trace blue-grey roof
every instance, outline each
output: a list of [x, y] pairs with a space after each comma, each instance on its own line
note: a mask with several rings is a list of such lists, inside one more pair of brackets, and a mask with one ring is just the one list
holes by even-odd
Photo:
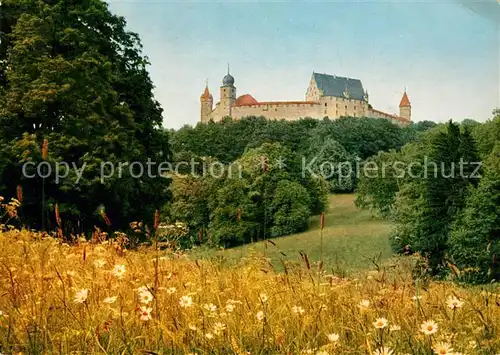
[[359, 79], [355, 79], [325, 74], [313, 73], [314, 79], [317, 85], [318, 89], [322, 92], [324, 96], [345, 97], [344, 93], [347, 89], [348, 96], [352, 99], [364, 100], [365, 91], [364, 90], [361, 82]]
[[233, 75], [232, 77], [229, 73], [223, 78], [222, 82], [224, 86], [230, 86], [234, 85], [234, 80], [235, 82]]

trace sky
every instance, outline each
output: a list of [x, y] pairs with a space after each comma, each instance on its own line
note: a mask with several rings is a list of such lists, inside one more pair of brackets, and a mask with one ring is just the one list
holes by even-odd
[[238, 95], [249, 93], [259, 101], [288, 100], [303, 100], [313, 71], [360, 79], [370, 95], [370, 102], [375, 109], [397, 114], [400, 99], [406, 87], [412, 106], [413, 121], [431, 120], [437, 122], [469, 118], [484, 121], [490, 118], [493, 109], [500, 106], [500, 4], [496, 0], [468, 1], [377, 1], [293, 1], [270, 2], [212, 1], [196, 2], [190, 1], [110, 0], [112, 13], [125, 17], [129, 30], [139, 34], [150, 63], [150, 74], [155, 86], [155, 96], [164, 109], [164, 127], [177, 129], [186, 124], [195, 125], [200, 119], [200, 97], [207, 82], [216, 103], [219, 99], [219, 86], [230, 62], [230, 72], [234, 77]]

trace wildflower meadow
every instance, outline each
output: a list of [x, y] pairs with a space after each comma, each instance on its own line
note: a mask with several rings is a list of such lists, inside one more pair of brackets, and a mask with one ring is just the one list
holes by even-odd
[[25, 230], [20, 231], [10, 227], [0, 233], [0, 348], [2, 353], [31, 354], [74, 353], [119, 354], [419, 354], [497, 354], [500, 350], [500, 294], [497, 289], [461, 287], [449, 282], [420, 282], [413, 273], [416, 258], [410, 257], [392, 260], [381, 267], [350, 278], [339, 277], [321, 268], [321, 264], [284, 262], [284, 271], [277, 272], [263, 255], [250, 253], [236, 265], [226, 266], [220, 261], [207, 259], [195, 260], [190, 253], [144, 247], [128, 251], [117, 239], [107, 240], [105, 234], [90, 241], [80, 240], [71, 245], [49, 235]]

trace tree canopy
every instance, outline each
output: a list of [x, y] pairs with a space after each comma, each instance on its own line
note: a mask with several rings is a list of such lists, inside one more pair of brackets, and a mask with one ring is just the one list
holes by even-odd
[[[148, 59], [141, 54], [141, 44], [137, 34], [127, 31], [125, 20], [110, 13], [106, 2], [99, 0], [72, 1], [68, 0], [40, 1], [4, 0], [2, 4], [0, 62], [0, 153], [7, 163], [0, 164], [0, 194], [11, 196], [19, 184], [24, 190], [23, 211], [29, 226], [40, 227], [45, 219], [50, 223], [49, 211], [58, 203], [67, 227], [71, 229], [90, 230], [96, 222], [96, 211], [101, 206], [107, 209], [110, 221], [117, 227], [125, 226], [130, 220], [152, 218], [155, 208], [164, 204], [168, 196], [168, 179], [134, 178], [130, 169], [124, 169], [122, 176], [114, 174], [102, 183], [100, 177], [100, 165], [107, 162], [115, 166], [120, 162], [144, 162], [148, 157], [154, 161], [170, 159], [167, 136], [162, 127], [162, 109], [152, 95], [153, 86], [147, 71]], [[40, 163], [45, 161], [54, 169], [57, 163], [64, 162], [84, 171], [78, 182], [75, 169], [70, 169], [69, 175], [62, 181], [56, 181], [53, 175], [43, 179], [38, 176], [28, 178], [22, 174], [22, 166], [27, 162]], [[42, 152], [43, 141], [49, 142], [47, 152]], [[151, 202], [146, 206], [140, 202], [145, 200]]]
[[382, 151], [393, 149], [399, 149], [407, 143], [416, 139], [418, 134], [437, 124], [426, 121], [413, 124], [407, 127], [399, 127], [384, 119], [349, 117], [333, 120], [328, 119], [320, 120], [306, 118], [295, 121], [275, 120], [268, 120], [263, 117], [247, 117], [237, 120], [227, 118], [220, 122], [199, 123], [195, 127], [185, 126], [176, 131], [171, 131], [172, 138], [171, 142], [173, 152], [178, 153], [188, 151], [199, 156], [211, 156], [225, 163], [231, 162], [241, 157], [248, 149], [260, 147], [262, 144], [276, 142], [288, 147], [294, 151], [304, 155], [318, 142], [324, 142], [330, 139], [338, 142], [349, 154], [359, 157], [363, 160]]

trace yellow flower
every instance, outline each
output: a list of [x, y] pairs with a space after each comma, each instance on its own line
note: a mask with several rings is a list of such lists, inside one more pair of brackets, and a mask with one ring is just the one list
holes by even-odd
[[176, 288], [175, 287], [171, 287], [167, 289], [167, 293], [170, 294], [172, 294], [176, 292]]
[[437, 323], [432, 320], [428, 320], [421, 324], [421, 328], [420, 331], [427, 335], [431, 335], [436, 333], [438, 331], [438, 327]]
[[87, 289], [82, 289], [76, 293], [74, 298], [74, 302], [77, 303], [84, 303], [87, 299], [89, 290]]
[[453, 351], [453, 349], [450, 344], [441, 342], [435, 345], [433, 349], [435, 353], [435, 354], [442, 355], [450, 355], [454, 354]]
[[263, 303], [267, 302], [268, 298], [269, 297], [265, 294], [263, 293], [262, 292], [259, 296], [260, 301]]
[[390, 331], [392, 332], [401, 330], [401, 327], [397, 325], [393, 325], [391, 326], [390, 327]]
[[263, 320], [265, 316], [263, 311], [258, 311], [260, 312], [257, 312], [256, 316], [259, 321], [262, 321]]
[[373, 323], [374, 327], [378, 329], [382, 329], [388, 326], [388, 320], [384, 318], [379, 318], [374, 322]]

